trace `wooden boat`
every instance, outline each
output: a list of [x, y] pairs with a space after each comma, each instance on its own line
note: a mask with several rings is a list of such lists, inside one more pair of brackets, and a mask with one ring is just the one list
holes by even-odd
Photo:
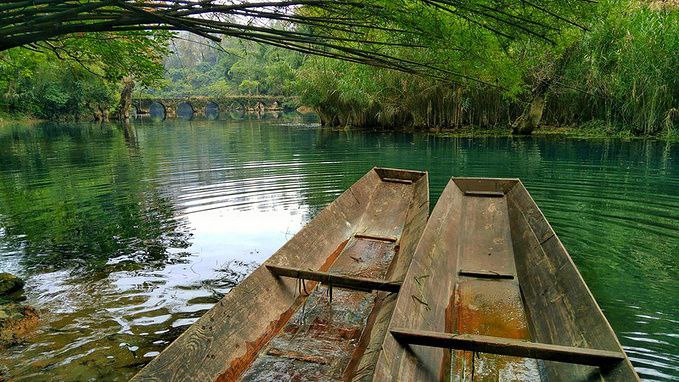
[[519, 179], [453, 178], [448, 184], [434, 209], [417, 248], [398, 297], [397, 304], [373, 376], [375, 381], [522, 381], [533, 380], [558, 381], [637, 381], [637, 376], [610, 326], [561, 242]]
[[136, 375], [133, 380], [160, 381], [305, 380], [351, 379], [371, 375], [396, 301], [396, 297], [429, 214], [428, 173], [375, 167], [323, 210], [297, 234]]

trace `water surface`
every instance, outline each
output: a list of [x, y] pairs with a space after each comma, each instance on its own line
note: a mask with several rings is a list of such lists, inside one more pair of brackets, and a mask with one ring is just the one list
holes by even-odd
[[128, 127], [76, 124], [10, 125], [0, 128], [0, 269], [27, 278], [27, 302], [43, 310], [43, 325], [28, 342], [0, 353], [0, 367], [17, 381], [66, 380], [127, 380], [330, 202], [374, 165], [429, 170], [432, 207], [450, 176], [520, 177], [563, 241], [611, 323], [640, 375], [647, 380], [679, 380], [679, 145], [665, 142], [547, 138], [442, 138], [425, 134], [334, 131], [307, 124], [295, 118], [272, 121], [169, 122]]

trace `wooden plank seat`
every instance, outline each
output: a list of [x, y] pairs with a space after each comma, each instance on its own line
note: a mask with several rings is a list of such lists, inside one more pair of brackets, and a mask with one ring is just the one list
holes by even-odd
[[487, 197], [500, 197], [498, 198], [504, 197], [504, 193], [502, 192], [488, 191], [482, 191], [475, 190], [471, 191], [465, 191], [464, 195], [466, 196]]
[[390, 292], [398, 292], [401, 286], [401, 282], [395, 282], [383, 280], [348, 276], [326, 272], [315, 271], [271, 265], [266, 264], [266, 268], [276, 276], [288, 277], [316, 281], [336, 287], [365, 291], [368, 290], [376, 290]]
[[400, 289], [389, 327], [389, 334], [384, 339], [372, 379], [376, 382], [401, 381], [516, 382], [520, 381], [633, 382], [639, 379], [616, 337], [562, 244], [525, 188], [518, 179], [453, 178], [441, 194], [413, 255], [413, 259]]
[[624, 353], [595, 349], [574, 347], [523, 341], [514, 339], [480, 335], [443, 333], [399, 328], [394, 328], [389, 331], [400, 344], [416, 345], [477, 352], [509, 356], [513, 356], [570, 363], [594, 366], [609, 366], [617, 364], [625, 359]]
[[464, 269], [466, 270], [460, 270], [458, 273], [460, 276], [482, 278], [491, 279], [514, 279], [514, 275], [512, 274], [505, 273], [487, 270], [470, 270]]
[[408, 184], [412, 184], [413, 182], [413, 181], [409, 179], [405, 179], [391, 178], [386, 177], [381, 179], [383, 180], [381, 181], [388, 182], [399, 183]]
[[361, 239], [365, 239], [379, 241], [392, 242], [396, 242], [397, 238], [393, 237], [389, 237], [373, 235], [363, 234], [356, 234], [355, 233], [354, 238]]

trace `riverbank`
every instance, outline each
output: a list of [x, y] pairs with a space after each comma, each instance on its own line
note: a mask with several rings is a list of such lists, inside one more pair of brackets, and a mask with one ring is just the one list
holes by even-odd
[[[36, 309], [23, 303], [26, 299], [23, 289], [25, 284], [24, 280], [10, 273], [0, 273], [0, 350], [22, 343], [39, 324], [39, 315]], [[3, 374], [0, 371], [0, 379]]]
[[[679, 132], [676, 131], [664, 132], [658, 135], [636, 135], [632, 134], [628, 131], [620, 131], [608, 129], [603, 129], [598, 126], [587, 125], [583, 126], [544, 126], [538, 129], [534, 130], [530, 136], [539, 137], [561, 137], [587, 139], [588, 138], [594, 139], [613, 138], [631, 140], [648, 139], [668, 141], [679, 141]], [[522, 137], [513, 134], [509, 128], [496, 128], [488, 129], [469, 126], [456, 129], [431, 129], [429, 133], [444, 137], [465, 138], [488, 137]]]
[[[648, 139], [675, 142], [679, 142], [679, 130], [673, 129], [666, 130], [656, 135], [634, 135], [628, 130], [612, 128], [601, 123], [594, 122], [579, 126], [557, 126], [553, 125], [543, 126], [533, 131], [530, 136], [539, 137], [558, 137], [582, 139], [599, 139], [612, 138], [630, 140], [639, 140]], [[465, 126], [457, 129], [429, 129], [429, 133], [440, 137], [463, 138], [492, 137], [523, 137], [512, 134], [510, 127], [483, 128], [472, 126]], [[12, 124], [28, 124], [49, 123], [51, 122], [26, 115], [9, 114], [5, 112], [0, 112], [0, 128]], [[363, 127], [343, 126], [345, 127], [328, 127], [332, 130], [373, 131], [375, 128]], [[316, 114], [309, 108], [301, 107], [296, 112], [302, 115]], [[418, 132], [423, 130], [414, 128], [404, 128], [403, 131]], [[74, 123], [65, 121], [53, 122], [54, 123]], [[94, 121], [84, 121], [81, 123], [94, 123]], [[194, 121], [201, 121], [201, 118]]]
[[[603, 128], [596, 124], [580, 126], [543, 126], [533, 131], [531, 135], [514, 135], [510, 127], [502, 128], [481, 128], [473, 126], [469, 126], [453, 129], [429, 129], [428, 133], [438, 137], [461, 138], [476, 138], [489, 137], [508, 138], [512, 137], [516, 138], [527, 137], [557, 137], [581, 139], [608, 139], [613, 138], [627, 140], [643, 140], [647, 139], [665, 141], [675, 142], [679, 141], [679, 131], [673, 130], [656, 135], [635, 135], [628, 131]], [[339, 131], [345, 130], [358, 131], [390, 131], [381, 129], [345, 126], [346, 127], [332, 127], [328, 129]], [[424, 130], [412, 128], [406, 128], [399, 131], [410, 132], [421, 132]]]
[[37, 118], [36, 118], [29, 115], [9, 113], [0, 110], [0, 126], [4, 126], [10, 124], [16, 123], [27, 124], [32, 124], [40, 122], [46, 122]]

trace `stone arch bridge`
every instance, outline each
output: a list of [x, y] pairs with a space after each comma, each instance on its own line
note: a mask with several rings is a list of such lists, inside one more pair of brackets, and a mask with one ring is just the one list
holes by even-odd
[[189, 97], [155, 97], [133, 98], [132, 103], [136, 117], [149, 115], [163, 119], [180, 117], [187, 119], [198, 118], [217, 119], [220, 112], [249, 112], [260, 113], [268, 111], [280, 111], [297, 103], [297, 97], [269, 96], [234, 96], [214, 97], [193, 96]]

